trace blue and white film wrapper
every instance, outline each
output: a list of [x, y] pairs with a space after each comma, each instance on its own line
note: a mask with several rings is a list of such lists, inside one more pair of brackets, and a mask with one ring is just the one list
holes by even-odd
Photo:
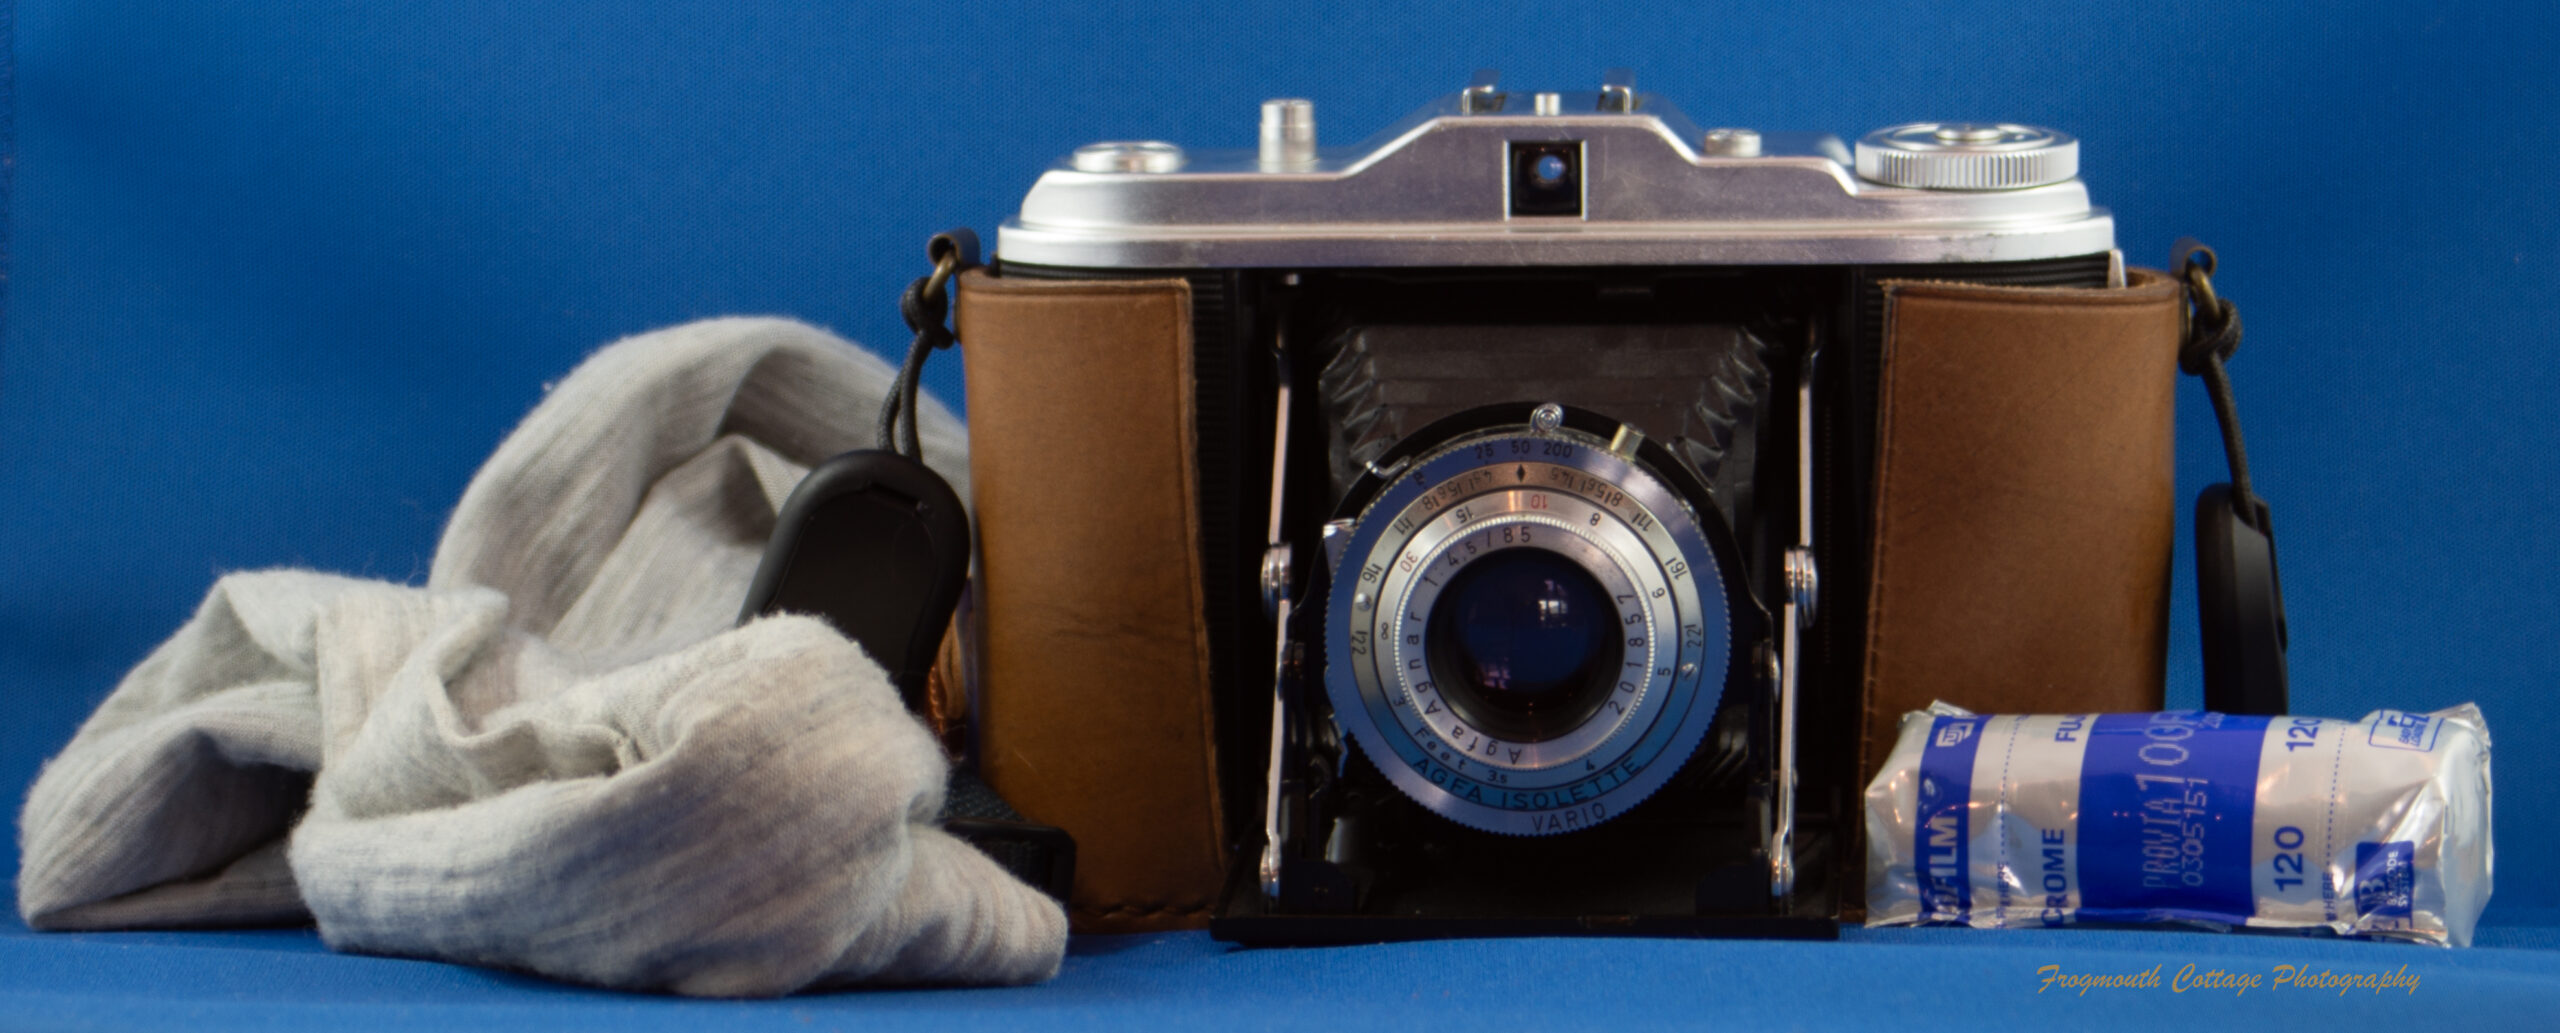
[[2083, 921], [2196, 923], [2310, 929], [2466, 946], [2492, 888], [2490, 738], [2478, 709], [2468, 704], [2427, 714], [2382, 709], [2359, 720], [2226, 715], [2202, 711], [2123, 714], [1977, 715], [1941, 703], [1904, 716], [1895, 748], [1867, 791], [1868, 925], [1965, 923], [1978, 928], [2047, 927]]

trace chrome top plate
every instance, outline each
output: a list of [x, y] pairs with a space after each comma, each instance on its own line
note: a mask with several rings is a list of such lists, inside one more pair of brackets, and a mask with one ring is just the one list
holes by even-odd
[[[1765, 133], [1752, 157], [1714, 153], [1707, 134], [1664, 99], [1636, 93], [1632, 111], [1616, 110], [1622, 95], [1600, 92], [1556, 94], [1551, 115], [1544, 95], [1510, 92], [1498, 111], [1469, 111], [1464, 92], [1446, 95], [1360, 146], [1318, 149], [1312, 164], [1266, 162], [1256, 150], [1178, 150], [1179, 161], [1062, 161], [1043, 174], [998, 234], [998, 252], [1007, 261], [1047, 266], [1110, 268], [1836, 264], [2008, 261], [2092, 255], [2115, 247], [2112, 220], [2077, 178], [2016, 190], [1961, 190], [1896, 187], [1858, 178], [1850, 150], [1829, 134]], [[1509, 145], [1514, 142], [1581, 142], [1584, 207], [1579, 216], [1514, 216], [1508, 200]]]

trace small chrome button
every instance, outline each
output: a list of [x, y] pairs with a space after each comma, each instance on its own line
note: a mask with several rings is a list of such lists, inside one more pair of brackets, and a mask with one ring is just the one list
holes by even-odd
[[1111, 141], [1091, 144], [1079, 148], [1072, 154], [1071, 165], [1079, 171], [1103, 173], [1118, 172], [1164, 173], [1179, 170], [1187, 161], [1181, 147], [1163, 141]]
[[1718, 128], [1707, 131], [1702, 137], [1702, 151], [1707, 155], [1721, 157], [1758, 157], [1761, 153], [1761, 136], [1755, 130], [1744, 128]]

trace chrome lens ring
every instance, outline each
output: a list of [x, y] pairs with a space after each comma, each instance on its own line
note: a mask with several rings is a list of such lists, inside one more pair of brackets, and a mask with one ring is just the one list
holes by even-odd
[[[1627, 553], [1644, 554], [1627, 527], [1613, 518], [1587, 520], [1603, 511], [1584, 500], [1537, 490], [1516, 489], [1480, 496], [1447, 510], [1409, 541], [1382, 586], [1380, 597], [1398, 604], [1370, 618], [1376, 639], [1387, 645], [1378, 652], [1376, 678], [1405, 724], [1420, 723], [1444, 747], [1489, 770], [1508, 773], [1500, 784], [1513, 788], [1549, 788], [1574, 781], [1566, 763], [1585, 757], [1642, 713], [1643, 700], [1671, 675], [1656, 676], [1657, 630], [1670, 617], [1669, 588], [1652, 564], [1631, 562]], [[1455, 575], [1480, 560], [1523, 547], [1561, 555], [1592, 577], [1614, 605], [1609, 620], [1626, 629], [1618, 688], [1590, 719], [1560, 737], [1510, 742], [1464, 720], [1459, 707], [1444, 705], [1446, 672], [1434, 670], [1425, 654], [1430, 625]]]
[[[1726, 579], [1690, 506], [1658, 477], [1593, 433], [1569, 428], [1541, 431], [1521, 423], [1468, 434], [1417, 458], [1374, 494], [1359, 516], [1328, 597], [1326, 683], [1337, 723], [1391, 782], [1426, 808], [1471, 827], [1502, 834], [1545, 835], [1586, 828], [1621, 814], [1660, 788], [1698, 748], [1713, 718], [1731, 657], [1732, 622]], [[1503, 740], [1450, 715], [1428, 656], [1420, 656], [1436, 597], [1431, 573], [1463, 569], [1471, 553], [1497, 552], [1502, 528], [1561, 534], [1551, 547], [1606, 588], [1629, 639], [1625, 685], [1581, 727], [1534, 743]]]

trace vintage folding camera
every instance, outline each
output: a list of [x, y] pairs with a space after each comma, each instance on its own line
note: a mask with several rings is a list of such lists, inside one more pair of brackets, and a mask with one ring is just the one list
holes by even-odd
[[994, 262], [961, 278], [956, 316], [968, 380], [978, 541], [976, 751], [987, 780], [1032, 819], [1064, 826], [1079, 842], [1075, 925], [1102, 931], [1210, 924], [1222, 938], [1269, 944], [1505, 933], [1830, 935], [1853, 901], [1864, 741], [1881, 712], [1920, 692], [1990, 709], [2156, 709], [2169, 551], [2169, 425], [2180, 303], [2174, 281], [2125, 273], [2108, 213], [2090, 204], [2070, 135], [2009, 123], [1919, 123], [1860, 138], [1703, 128], [1615, 72], [1594, 92], [1515, 92], [1488, 73], [1356, 147], [1321, 147], [1307, 101], [1265, 103], [1258, 149], [1202, 152], [1155, 141], [1092, 144], [1044, 174], [999, 233]]

